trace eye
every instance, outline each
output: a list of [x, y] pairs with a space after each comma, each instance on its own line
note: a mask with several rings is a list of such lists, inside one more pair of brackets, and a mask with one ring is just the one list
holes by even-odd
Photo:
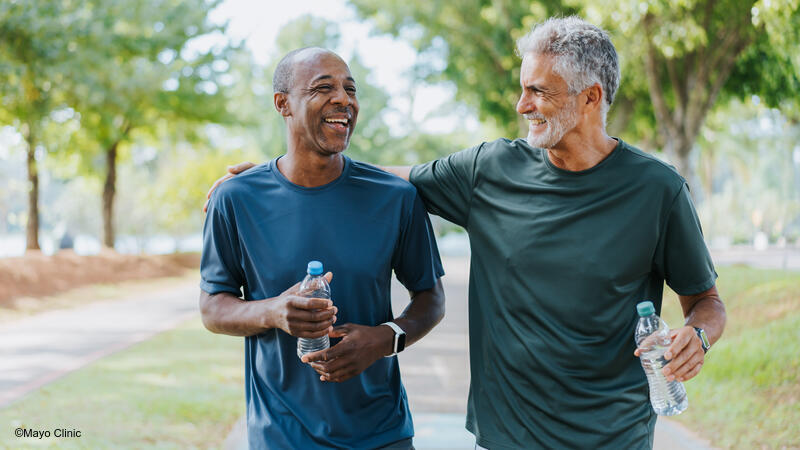
[[356, 94], [356, 88], [353, 86], [347, 86], [349, 87], [345, 87], [345, 89], [349, 94], [354, 95]]
[[332, 86], [326, 84], [324, 85], [317, 86], [316, 90], [323, 92], [329, 92], [332, 88]]

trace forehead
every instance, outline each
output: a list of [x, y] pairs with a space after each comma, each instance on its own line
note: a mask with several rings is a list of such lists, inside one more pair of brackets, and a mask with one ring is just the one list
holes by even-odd
[[347, 79], [352, 77], [348, 67], [346, 63], [334, 54], [325, 52], [303, 52], [296, 56], [293, 64], [294, 76], [294, 84], [298, 86], [306, 86], [321, 78]]
[[555, 60], [552, 56], [535, 53], [526, 53], [523, 57], [520, 72], [520, 81], [523, 86], [545, 83], [552, 84], [566, 84], [565, 80], [553, 70]]

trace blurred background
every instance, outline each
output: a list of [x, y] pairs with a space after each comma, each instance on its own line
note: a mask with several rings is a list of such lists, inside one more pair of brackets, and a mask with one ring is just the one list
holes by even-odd
[[[578, 14], [609, 31], [620, 55], [623, 77], [608, 123], [608, 131], [674, 165], [689, 182], [708, 243], [720, 268], [720, 289], [729, 309], [729, 328], [702, 375], [688, 384], [695, 407], [678, 419], [702, 445], [725, 447], [800, 447], [800, 350], [800, 110], [800, 5], [797, 0], [459, 0], [341, 0], [288, 2], [244, 0], [3, 0], [0, 5], [0, 332], [7, 337], [0, 364], [0, 446], [34, 445], [11, 436], [14, 426], [80, 426], [52, 402], [74, 407], [58, 383], [91, 397], [105, 379], [109, 390], [121, 395], [119, 417], [141, 412], [138, 432], [102, 433], [91, 408], [85, 409], [85, 426], [97, 440], [44, 440], [54, 446], [221, 446], [227, 435], [242, 412], [241, 341], [209, 335], [193, 315], [206, 190], [230, 165], [245, 160], [261, 163], [285, 152], [283, 121], [273, 107], [271, 77], [278, 60], [291, 49], [313, 45], [335, 49], [348, 63], [357, 82], [361, 114], [347, 155], [374, 164], [412, 164], [427, 161], [491, 139], [524, 137], [526, 126], [514, 109], [519, 93], [519, 61], [513, 43], [536, 23], [554, 15]], [[432, 391], [453, 390], [451, 399], [428, 405], [409, 388], [412, 403], [433, 414], [417, 421], [436, 429], [461, 428], [466, 399], [466, 277], [453, 276], [443, 348], [420, 349], [418, 365], [403, 372], [407, 383], [428, 378], [428, 367], [445, 367]], [[108, 313], [94, 311], [98, 326], [90, 345], [59, 364], [38, 364], [39, 372], [20, 372], [27, 361], [20, 347], [26, 332], [43, 343], [25, 354], [45, 351], [64, 336], [42, 337], [41, 330], [56, 322], [91, 329], [88, 308], [110, 304]], [[467, 273], [469, 249], [463, 229], [433, 218], [449, 274]], [[142, 300], [184, 299], [159, 319], [146, 318], [123, 339], [107, 346], [109, 317], [129, 317], [143, 310]], [[146, 387], [160, 386], [176, 395], [158, 409], [142, 391], [124, 392], [117, 383], [123, 371]], [[417, 448], [469, 448], [469, 436], [454, 434], [438, 441], [432, 437]], [[677, 302], [665, 299], [665, 315], [673, 326], [682, 323]], [[140, 345], [183, 349], [163, 361]], [[186, 339], [202, 342], [207, 352], [180, 363], [192, 350]], [[191, 384], [199, 360], [216, 368]], [[144, 355], [153, 372], [148, 379], [134, 362]], [[119, 363], [102, 366], [112, 352]], [[71, 319], [47, 314], [71, 312]], [[43, 406], [56, 416], [40, 416]], [[178, 384], [189, 391], [175, 394]]]

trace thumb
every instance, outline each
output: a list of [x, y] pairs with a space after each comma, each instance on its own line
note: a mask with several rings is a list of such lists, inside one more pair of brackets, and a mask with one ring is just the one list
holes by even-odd
[[299, 293], [299, 289], [302, 281], [298, 281], [298, 282], [283, 292], [282, 295], [289, 294], [295, 294]]
[[324, 276], [328, 283], [330, 283], [332, 280], [333, 276], [332, 272], [328, 271]]

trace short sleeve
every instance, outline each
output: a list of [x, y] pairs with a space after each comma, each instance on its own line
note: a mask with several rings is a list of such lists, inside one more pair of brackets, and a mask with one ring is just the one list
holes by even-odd
[[656, 269], [663, 277], [669, 286], [679, 295], [693, 295], [701, 293], [713, 287], [717, 277], [710, 254], [703, 238], [700, 222], [690, 197], [688, 185], [684, 183], [673, 202], [667, 217], [656, 253], [655, 263]]
[[244, 277], [243, 270], [240, 264], [241, 259], [238, 235], [221, 207], [220, 195], [215, 195], [209, 205], [203, 230], [203, 245], [201, 261], [201, 289], [210, 294], [215, 294], [221, 292], [228, 292], [241, 297], [241, 288], [244, 283]]
[[468, 220], [474, 182], [474, 177], [477, 157], [483, 145], [473, 147], [424, 164], [413, 166], [409, 178], [410, 182], [416, 187], [425, 204], [428, 211], [456, 224], [466, 228]]
[[415, 194], [410, 210], [405, 216], [398, 241], [394, 250], [392, 258], [392, 266], [398, 279], [409, 291], [420, 291], [433, 288], [436, 282], [444, 273], [433, 230], [429, 218], [419, 195]]

